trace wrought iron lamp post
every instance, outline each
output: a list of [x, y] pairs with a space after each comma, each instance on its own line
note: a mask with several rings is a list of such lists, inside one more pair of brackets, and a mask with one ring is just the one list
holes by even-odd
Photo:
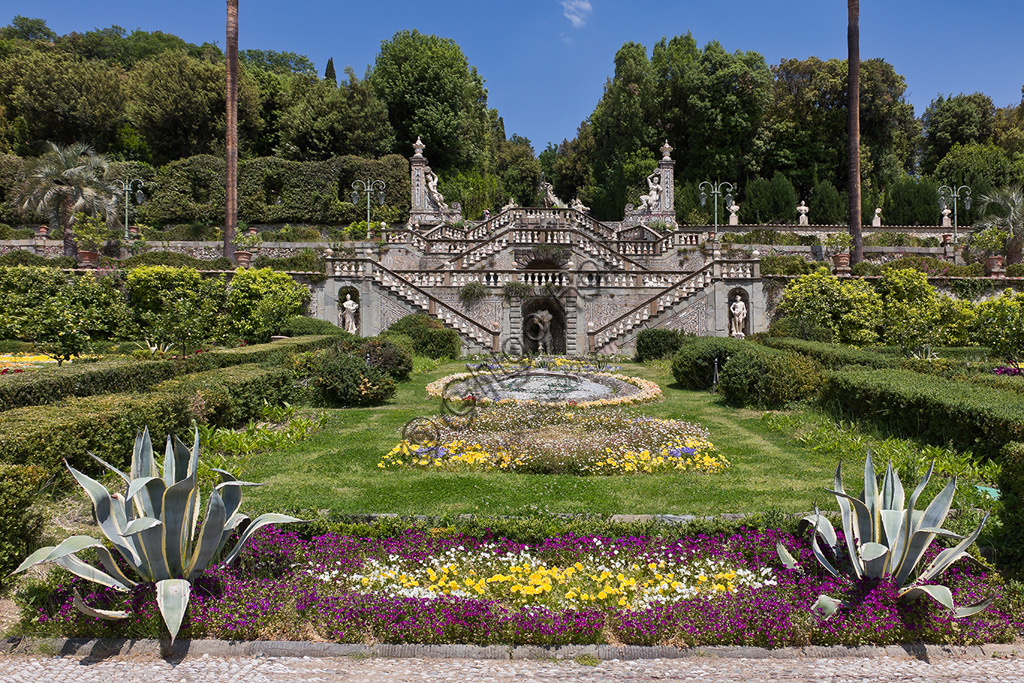
[[702, 206], [706, 205], [708, 193], [712, 194], [712, 199], [714, 206], [714, 237], [717, 241], [718, 225], [718, 211], [717, 198], [722, 194], [723, 190], [727, 192], [724, 199], [726, 209], [732, 207], [734, 203], [732, 193], [735, 190], [733, 184], [726, 182], [718, 182], [702, 181], [698, 187], [701, 191], [700, 200]]
[[384, 205], [386, 197], [385, 194], [386, 183], [382, 180], [356, 180], [352, 185], [354, 191], [351, 196], [353, 204], [359, 204], [360, 196], [364, 191], [367, 196], [367, 226], [369, 231], [370, 221], [371, 195], [376, 191], [378, 201], [380, 205]]
[[966, 210], [970, 209], [972, 201], [971, 196], [971, 189], [965, 185], [954, 187], [944, 185], [939, 187], [940, 198], [939, 203], [940, 209], [945, 210], [947, 207], [947, 202], [951, 199], [953, 208], [953, 243], [957, 244], [957, 230], [958, 226], [957, 201], [962, 198]]
[[114, 180], [113, 184], [120, 186], [120, 191], [124, 192], [125, 210], [125, 229], [124, 238], [126, 241], [130, 239], [129, 232], [129, 216], [130, 194], [133, 187], [137, 186], [135, 189], [136, 203], [140, 204], [145, 200], [145, 196], [141, 188], [146, 185], [142, 179], [137, 178], [130, 180]]

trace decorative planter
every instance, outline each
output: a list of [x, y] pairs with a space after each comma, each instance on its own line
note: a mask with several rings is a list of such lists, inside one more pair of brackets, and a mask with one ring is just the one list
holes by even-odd
[[236, 262], [239, 267], [248, 267], [251, 262], [252, 256], [251, 252], [245, 251], [235, 251], [234, 255]]
[[45, 237], [48, 233], [48, 227], [46, 226], [39, 226], [39, 234], [41, 237]]
[[97, 251], [85, 250], [78, 250], [78, 257], [81, 264], [88, 267], [96, 266], [99, 258], [99, 254]]
[[839, 253], [832, 256], [832, 260], [837, 274], [850, 274], [850, 255], [847, 251], [843, 253]]
[[290, 339], [290, 337], [285, 335], [272, 335], [270, 339], [272, 343], [273, 342], [280, 341]]
[[1004, 256], [992, 256], [985, 259], [984, 265], [986, 276], [999, 277], [1005, 275], [1004, 260]]
[[251, 227], [249, 228], [248, 229], [248, 234], [251, 235], [256, 235], [258, 231], [255, 227]]

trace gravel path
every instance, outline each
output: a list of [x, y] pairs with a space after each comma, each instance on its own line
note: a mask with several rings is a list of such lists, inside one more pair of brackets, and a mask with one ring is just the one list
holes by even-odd
[[0, 683], [91, 683], [173, 683], [199, 681], [206, 683], [350, 682], [387, 683], [430, 681], [474, 682], [535, 681], [688, 681], [738, 683], [757, 681], [790, 682], [897, 682], [1020, 683], [1024, 678], [1024, 650], [1019, 656], [1007, 651], [994, 656], [845, 656], [826, 658], [787, 656], [754, 659], [729, 656], [710, 656], [578, 662], [573, 660], [428, 658], [225, 656], [205, 654], [166, 659], [151, 653], [120, 654], [109, 657], [0, 654]]

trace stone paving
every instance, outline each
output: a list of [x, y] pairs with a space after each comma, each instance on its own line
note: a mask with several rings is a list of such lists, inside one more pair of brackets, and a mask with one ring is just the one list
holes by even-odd
[[1020, 683], [1024, 678], [1024, 658], [1009, 655], [1004, 658], [941, 657], [930, 660], [910, 657], [771, 658], [761, 659], [698, 657], [679, 659], [614, 660], [595, 662], [526, 660], [323, 657], [221, 657], [208, 654], [167, 659], [149, 655], [125, 655], [96, 659], [89, 657], [0, 654], [0, 683], [62, 682], [135, 683], [223, 682], [274, 683], [289, 681], [392, 683], [422, 681], [494, 682], [515, 681], [688, 681], [742, 683], [757, 681], [802, 682], [898, 682]]

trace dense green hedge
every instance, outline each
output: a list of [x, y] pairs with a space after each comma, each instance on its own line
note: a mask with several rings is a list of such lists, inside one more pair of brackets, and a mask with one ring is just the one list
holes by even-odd
[[279, 364], [292, 354], [324, 348], [335, 341], [327, 335], [301, 337], [270, 343], [209, 352], [192, 356], [182, 360], [133, 361], [115, 360], [106, 362], [74, 364], [0, 376], [0, 411], [55, 402], [70, 397], [82, 397], [115, 392], [141, 391], [158, 382], [190, 373], [237, 365], [257, 363]]
[[1024, 442], [1010, 442], [1004, 446], [1000, 455], [1001, 465], [1000, 479], [998, 483], [1001, 500], [1000, 514], [1003, 524], [1002, 535], [1002, 546], [1007, 556], [999, 558], [1018, 567], [1024, 565]]
[[99, 473], [97, 463], [87, 456], [88, 451], [118, 466], [128, 466], [136, 433], [147, 426], [156, 443], [162, 443], [168, 434], [186, 434], [193, 420], [210, 419], [214, 424], [226, 425], [230, 419], [240, 422], [258, 416], [264, 400], [277, 402], [286, 397], [290, 386], [290, 371], [286, 368], [265, 368], [251, 364], [237, 367], [219, 369], [167, 382], [148, 392], [112, 394], [68, 399], [58, 404], [20, 408], [5, 412], [0, 423], [0, 459], [8, 464], [37, 464], [50, 475], [64, 476], [64, 459], [73, 466], [86, 472]]
[[898, 368], [902, 366], [903, 358], [879, 353], [872, 351], [823, 342], [819, 342], [790, 338], [767, 337], [760, 341], [763, 345], [773, 348], [800, 353], [811, 358], [825, 368], [834, 369], [845, 366], [856, 365], [867, 366], [873, 368]]
[[920, 437], [938, 445], [951, 443], [958, 448], [972, 451], [979, 456], [997, 458], [1003, 446], [1012, 441], [1024, 441], [1024, 403], [1018, 394], [905, 370], [886, 369], [836, 372], [828, 372], [821, 392], [821, 401], [827, 408], [853, 419], [870, 421], [901, 434]]
[[723, 370], [731, 355], [753, 343], [728, 337], [699, 337], [686, 340], [673, 358], [672, 371], [675, 380], [682, 388], [692, 390], [707, 390], [712, 387], [716, 360], [719, 373]]
[[636, 361], [641, 362], [666, 358], [674, 355], [679, 348], [684, 343], [685, 333], [674, 330], [657, 328], [641, 330], [636, 336]]
[[720, 374], [719, 391], [728, 404], [746, 406], [762, 409], [777, 409], [816, 396], [821, 380], [816, 364], [809, 358], [800, 354], [748, 344], [731, 355]]
[[16, 568], [23, 558], [36, 548], [38, 538], [42, 530], [43, 520], [39, 513], [30, 509], [40, 487], [47, 477], [43, 469], [33, 465], [12, 465], [0, 463], [0, 588], [4, 587], [11, 571]]
[[412, 339], [413, 343], [414, 353], [434, 359], [441, 358], [458, 358], [461, 354], [461, 340], [458, 333], [454, 330], [445, 328], [441, 322], [425, 314], [413, 314], [404, 317], [392, 324], [382, 335], [386, 337], [393, 334], [404, 335]]

